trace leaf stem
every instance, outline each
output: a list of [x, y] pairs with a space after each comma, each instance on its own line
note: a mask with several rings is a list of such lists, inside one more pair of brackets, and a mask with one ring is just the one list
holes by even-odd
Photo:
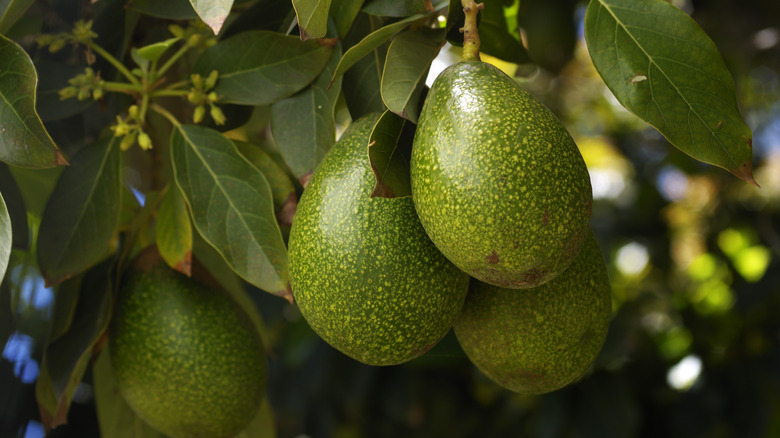
[[160, 89], [162, 90], [157, 90], [150, 93], [151, 97], [176, 96], [185, 97], [189, 92], [186, 90], [164, 89]]
[[167, 119], [174, 127], [179, 128], [182, 126], [176, 117], [160, 105], [152, 103], [148, 106], [153, 110]]
[[479, 11], [484, 8], [484, 3], [477, 3], [473, 0], [461, 0], [465, 17], [464, 27], [460, 29], [464, 36], [462, 61], [479, 61], [480, 57], [479, 53], [480, 47], [480, 40], [477, 28], [477, 15]]
[[141, 88], [141, 84], [139, 80], [116, 58], [100, 46], [89, 39], [86, 43], [87, 46], [105, 59], [115, 67], [121, 73], [127, 78], [130, 83], [140, 88]]
[[174, 65], [176, 61], [184, 55], [192, 46], [187, 42], [174, 53], [160, 68], [156, 73], [156, 77], [161, 77]]
[[129, 93], [128, 94], [141, 93], [141, 87], [132, 84], [128, 84], [123, 82], [107, 82], [109, 81], [103, 83], [103, 88], [107, 91], [116, 92]]

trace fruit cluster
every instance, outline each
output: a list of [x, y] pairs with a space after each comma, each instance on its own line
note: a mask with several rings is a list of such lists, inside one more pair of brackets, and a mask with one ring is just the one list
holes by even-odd
[[550, 111], [499, 69], [480, 61], [463, 61], [441, 72], [428, 93], [416, 128], [410, 166], [412, 198], [370, 198], [375, 181], [366, 151], [371, 132], [379, 117], [376, 113], [355, 121], [321, 162], [303, 193], [289, 236], [290, 286], [303, 317], [324, 340], [354, 359], [370, 365], [400, 364], [424, 354], [452, 328], [470, 360], [495, 382], [517, 392], [537, 394], [556, 390], [579, 379], [592, 363], [604, 342], [611, 315], [610, 285], [602, 255], [589, 226], [592, 196], [588, 171], [573, 139]]

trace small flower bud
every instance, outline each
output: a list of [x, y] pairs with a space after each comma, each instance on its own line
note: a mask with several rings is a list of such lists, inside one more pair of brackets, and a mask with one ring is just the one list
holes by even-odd
[[203, 119], [205, 115], [206, 110], [204, 105], [201, 104], [196, 107], [193, 114], [193, 122], [197, 124], [199, 124]]
[[209, 90], [213, 88], [216, 84], [218, 77], [219, 74], [217, 70], [212, 70], [206, 80], [204, 90]]
[[75, 97], [78, 91], [76, 87], [70, 86], [59, 90], [58, 93], [61, 100], [69, 99], [70, 98]]
[[150, 138], [149, 135], [144, 132], [140, 132], [137, 139], [138, 141], [139, 146], [144, 150], [148, 150], [152, 148], [152, 143]]
[[210, 114], [212, 118], [217, 125], [224, 125], [226, 121], [226, 118], [224, 114], [219, 107], [215, 105], [211, 105], [210, 108]]
[[126, 135], [122, 139], [120, 143], [120, 150], [125, 151], [129, 149], [133, 144], [135, 144], [137, 133], [133, 132]]

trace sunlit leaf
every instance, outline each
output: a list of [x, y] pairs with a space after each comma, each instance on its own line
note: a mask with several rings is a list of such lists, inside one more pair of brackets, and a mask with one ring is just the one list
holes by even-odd
[[27, 9], [33, 4], [34, 0], [4, 0], [0, 2], [0, 34], [6, 34], [17, 21], [21, 17], [22, 17]]
[[0, 278], [4, 277], [10, 256], [13, 239], [11, 220], [4, 200], [0, 192]]
[[233, 5], [233, 0], [190, 0], [191, 5], [203, 22], [207, 24], [211, 28], [215, 35], [219, 33]]
[[169, 48], [179, 40], [179, 38], [171, 38], [164, 41], [156, 42], [140, 48], [136, 50], [137, 55], [143, 59], [150, 61], [155, 61], [159, 59]]
[[371, 33], [365, 37], [358, 43], [345, 52], [339, 63], [331, 79], [333, 81], [339, 77], [359, 60], [369, 54], [397, 33], [406, 27], [411, 23], [426, 16], [428, 14], [418, 14], [383, 27]]
[[300, 30], [300, 36], [302, 40], [313, 38], [321, 38], [325, 36], [327, 30], [328, 12], [331, 4], [331, 0], [292, 0]]
[[21, 192], [16, 182], [7, 165], [0, 163], [0, 193], [4, 199], [10, 220], [12, 232], [12, 243], [13, 247], [25, 250], [29, 247], [29, 233], [27, 211]]
[[0, 71], [0, 160], [16, 166], [41, 168], [65, 165], [67, 162], [47, 132], [35, 110], [37, 75], [31, 60], [25, 51], [14, 42], [0, 35], [0, 63], [3, 67]]
[[119, 150], [115, 136], [108, 140], [102, 140], [82, 149], [73, 159], [71, 164], [61, 175], [48, 201], [42, 217], [37, 246], [38, 261], [47, 283], [55, 284], [87, 269], [108, 255], [110, 242], [118, 223], [122, 194], [120, 177]]
[[138, 417], [125, 401], [117, 387], [111, 363], [109, 346], [107, 342], [92, 367], [95, 404], [101, 436], [119, 438], [164, 438], [166, 437], [149, 426]]
[[215, 69], [221, 73], [215, 90], [222, 98], [222, 102], [250, 105], [264, 105], [289, 96], [302, 89], [316, 78], [329, 61], [333, 48], [320, 44], [319, 40], [302, 41], [298, 38], [269, 31], [247, 31], [223, 40], [206, 50], [197, 61], [195, 70], [205, 76]]
[[409, 167], [414, 130], [411, 123], [388, 110], [380, 117], [370, 134], [368, 151], [370, 164], [376, 178], [376, 184], [370, 197], [383, 197], [390, 198], [411, 196], [410, 175]]
[[179, 190], [175, 187], [169, 187], [160, 202], [158, 210], [156, 226], [156, 243], [161, 256], [170, 267], [189, 276], [191, 272], [192, 240], [192, 228], [186, 204]]
[[315, 167], [335, 142], [336, 138], [335, 107], [341, 88], [341, 77], [329, 85], [331, 75], [340, 59], [341, 51], [338, 45], [328, 64], [317, 79], [310, 86], [289, 98], [277, 102], [272, 106], [271, 117], [271, 130], [278, 148], [292, 172], [299, 179], [313, 171]]
[[441, 9], [447, 5], [448, 0], [366, 0], [362, 8], [364, 12], [374, 15], [397, 17], [404, 17], [416, 14], [421, 14], [435, 10]]
[[127, 6], [128, 9], [152, 16], [160, 18], [184, 20], [190, 20], [199, 18], [197, 13], [188, 0], [168, 0], [164, 1], [154, 0], [131, 0]]
[[734, 83], [715, 45], [697, 24], [681, 10], [663, 0], [594, 0], [588, 6], [585, 19], [585, 34], [590, 54], [596, 69], [622, 105], [655, 127], [675, 146], [698, 160], [719, 166], [748, 182], [755, 183], [752, 174], [752, 133], [741, 117], [736, 100]]
[[[57, 407], [52, 416], [51, 428], [67, 422], [67, 414], [74, 394], [89, 363], [93, 348], [107, 328], [111, 310], [113, 291], [109, 277], [113, 263], [107, 262], [90, 271], [84, 278], [71, 324], [67, 332], [46, 346], [42, 368], [45, 368], [57, 401]], [[61, 304], [69, 308], [73, 306], [71, 302]], [[61, 305], [55, 301], [55, 308]]]
[[196, 126], [177, 126], [171, 137], [171, 154], [175, 180], [189, 206], [195, 228], [222, 256], [225, 260], [242, 278], [259, 288], [289, 299], [287, 256], [281, 233], [274, 217], [272, 194], [267, 182], [261, 173], [240, 154], [232, 142], [219, 133], [210, 129]]
[[402, 33], [393, 39], [388, 50], [381, 83], [381, 92], [383, 100], [388, 109], [402, 117], [416, 123], [420, 106], [420, 97], [431, 64], [444, 43], [444, 29], [435, 31], [423, 30], [410, 30]]

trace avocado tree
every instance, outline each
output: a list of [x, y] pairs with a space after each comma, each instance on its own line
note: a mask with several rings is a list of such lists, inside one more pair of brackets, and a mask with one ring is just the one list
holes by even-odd
[[[612, 0], [463, 0], [302, 0], [122, 1], [13, 0], [0, 3], [0, 339], [4, 342], [2, 386], [0, 433], [6, 437], [39, 427], [55, 436], [160, 437], [121, 396], [108, 352], [111, 325], [119, 303], [118, 293], [135, 256], [154, 244], [165, 268], [226, 293], [257, 330], [269, 362], [266, 396], [238, 436], [397, 436], [631, 436], [650, 429], [660, 436], [743, 431], [766, 437], [780, 425], [780, 342], [778, 331], [777, 255], [778, 159], [762, 151], [754, 173], [753, 126], [766, 142], [777, 142], [778, 55], [778, 29], [769, 26], [780, 14], [774, 2], [750, 1], [740, 13], [757, 23], [726, 28], [730, 5], [718, 1]], [[287, 245], [298, 204], [315, 169], [351, 122], [363, 119], [365, 159], [373, 172], [371, 198], [412, 198], [410, 163], [418, 123], [428, 132], [458, 121], [421, 119], [431, 83], [444, 68], [462, 59], [490, 63], [549, 107], [575, 140], [591, 178], [571, 185], [594, 187], [590, 224], [606, 258], [612, 292], [612, 322], [603, 348], [581, 383], [542, 397], [516, 394], [497, 385], [475, 368], [451, 333], [423, 356], [395, 367], [367, 366], [338, 353], [312, 331], [297, 309], [291, 273]], [[672, 371], [683, 362], [710, 370], [708, 382], [673, 383]], [[681, 412], [665, 422], [648, 419], [658, 413]], [[328, 283], [321, 272], [304, 272], [313, 282]], [[543, 164], [557, 169], [563, 159], [549, 156]], [[715, 406], [696, 403], [710, 396], [721, 397]], [[735, 409], [725, 400], [731, 398], [748, 402]], [[384, 224], [368, 223], [357, 228], [380, 229]], [[553, 177], [545, 186], [566, 187]], [[307, 259], [306, 251], [297, 251], [294, 261]], [[333, 314], [350, 315], [331, 304]]]

